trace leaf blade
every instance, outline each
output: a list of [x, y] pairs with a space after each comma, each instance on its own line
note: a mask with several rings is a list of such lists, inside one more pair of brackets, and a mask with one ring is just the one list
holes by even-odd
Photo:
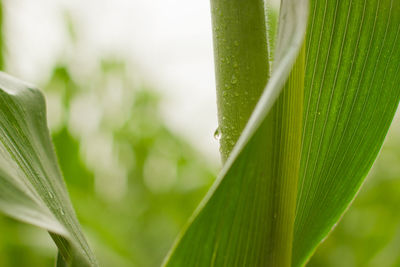
[[303, 143], [294, 239], [293, 257], [293, 266], [303, 265], [318, 245], [326, 236], [351, 203], [378, 154], [399, 102], [400, 96], [400, 88], [398, 84], [400, 61], [399, 41], [400, 13], [399, 5], [394, 1], [387, 0], [377, 1], [323, 1], [315, 0], [311, 2], [311, 17], [307, 33], [306, 79], [305, 88]]
[[66, 262], [73, 265], [79, 262], [80, 266], [97, 266], [96, 261], [82, 233], [71, 203], [56, 160], [46, 123], [44, 98], [39, 91], [1, 72], [0, 74], [0, 210], [10, 216], [28, 223], [44, 228], [49, 231], [60, 250]]

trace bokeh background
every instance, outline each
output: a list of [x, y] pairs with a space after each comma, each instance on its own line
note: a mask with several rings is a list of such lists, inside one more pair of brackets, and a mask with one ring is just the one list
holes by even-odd
[[[213, 181], [220, 167], [217, 141], [212, 136], [217, 126], [210, 14], [208, 1], [188, 0], [155, 0], [151, 1], [131, 0], [1, 0], [0, 67], [8, 73], [39, 86], [46, 95], [49, 126], [61, 167], [77, 214], [91, 245], [102, 266], [131, 266], [146, 267], [159, 266], [175, 238]], [[400, 266], [400, 119], [397, 115], [378, 159], [357, 198], [335, 229], [318, 249], [308, 265], [313, 267]], [[57, 248], [45, 231], [0, 215], [0, 267], [53, 266]]]

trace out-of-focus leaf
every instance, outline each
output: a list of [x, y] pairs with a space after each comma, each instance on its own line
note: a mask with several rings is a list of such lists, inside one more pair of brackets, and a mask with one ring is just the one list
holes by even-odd
[[306, 65], [302, 153], [293, 248], [293, 266], [303, 265], [317, 246], [329, 232], [352, 201], [367, 173], [371, 167], [380, 149], [394, 115], [400, 99], [400, 3], [396, 0], [360, 0], [352, 1], [312, 0], [306, 43]]
[[58, 247], [64, 263], [70, 266], [97, 266], [95, 258], [90, 250], [84, 237], [69, 199], [65, 185], [58, 167], [46, 123], [45, 101], [42, 95], [38, 90], [15, 79], [3, 73], [0, 73], [0, 211], [19, 220], [44, 228], [48, 231]]

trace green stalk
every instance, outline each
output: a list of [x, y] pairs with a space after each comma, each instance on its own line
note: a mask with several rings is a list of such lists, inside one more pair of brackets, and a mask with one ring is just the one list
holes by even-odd
[[269, 64], [268, 49], [266, 33], [266, 25], [264, 4], [263, 0], [211, 0], [212, 19], [214, 43], [215, 70], [216, 74], [217, 98], [219, 127], [217, 130], [216, 135], [220, 137], [220, 149], [222, 161], [225, 162], [239, 137], [249, 118], [267, 82], [269, 75]]
[[[249, 118], [268, 80], [270, 71], [269, 66], [267, 35], [263, 0], [244, 1], [240, 0], [211, 0], [213, 21], [215, 58], [219, 120], [220, 148], [223, 163], [227, 159]], [[301, 144], [303, 99], [304, 91], [304, 73], [305, 51], [304, 45], [282, 92], [258, 132], [258, 144], [255, 153], [261, 156], [257, 159], [263, 161], [264, 170], [258, 178], [262, 181], [273, 202], [261, 212], [265, 212], [270, 221], [264, 225], [265, 237], [270, 245], [264, 255], [260, 256], [261, 262], [267, 263], [271, 266], [291, 267], [293, 235], [295, 215]]]

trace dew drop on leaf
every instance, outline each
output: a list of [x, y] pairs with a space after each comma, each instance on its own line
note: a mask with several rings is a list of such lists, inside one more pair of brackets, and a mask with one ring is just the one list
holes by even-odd
[[219, 141], [221, 138], [221, 134], [222, 136], [221, 131], [219, 127], [215, 130], [214, 134], [214, 138]]

